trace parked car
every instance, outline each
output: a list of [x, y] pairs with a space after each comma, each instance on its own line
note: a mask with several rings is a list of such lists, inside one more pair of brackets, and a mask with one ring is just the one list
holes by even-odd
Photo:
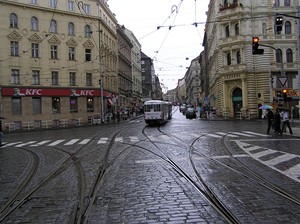
[[187, 108], [185, 114], [187, 119], [197, 118], [196, 117], [196, 112], [194, 108], [190, 107], [191, 108]]

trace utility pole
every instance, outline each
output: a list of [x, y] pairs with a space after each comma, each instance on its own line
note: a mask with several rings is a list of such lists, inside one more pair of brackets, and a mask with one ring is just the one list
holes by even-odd
[[101, 69], [102, 71], [102, 67], [101, 65], [102, 61], [101, 48], [101, 35], [102, 31], [100, 26], [101, 24], [101, 22], [100, 11], [98, 17], [98, 38], [99, 44], [98, 42], [99, 47], [98, 51], [99, 63], [99, 76], [100, 93], [101, 97], [100, 95], [101, 112], [101, 122], [104, 123], [104, 106], [103, 89], [103, 75]]

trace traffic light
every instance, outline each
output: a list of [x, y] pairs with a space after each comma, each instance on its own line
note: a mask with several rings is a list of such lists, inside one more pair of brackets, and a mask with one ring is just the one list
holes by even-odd
[[259, 45], [259, 38], [257, 37], [253, 37], [252, 42], [252, 54], [262, 54], [264, 53], [264, 49], [258, 49]]
[[283, 21], [283, 17], [282, 16], [279, 16], [275, 17], [275, 25], [276, 31], [282, 31]]
[[282, 92], [283, 101], [287, 101], [287, 94], [288, 90], [287, 89], [283, 89]]

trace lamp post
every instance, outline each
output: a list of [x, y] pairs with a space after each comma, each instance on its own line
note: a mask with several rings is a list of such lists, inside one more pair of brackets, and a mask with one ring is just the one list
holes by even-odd
[[99, 39], [98, 37], [99, 44], [98, 42], [99, 46], [98, 53], [99, 53], [98, 58], [99, 56], [99, 74], [100, 78], [99, 81], [100, 89], [100, 93], [101, 97], [100, 95], [101, 109], [101, 121], [103, 124], [104, 120], [104, 106], [103, 89], [103, 75], [101, 71], [102, 68], [101, 63], [101, 57], [102, 59], [101, 52], [101, 34], [102, 32], [100, 28], [100, 18], [99, 16], [98, 25], [98, 31], [99, 37], [98, 35]]

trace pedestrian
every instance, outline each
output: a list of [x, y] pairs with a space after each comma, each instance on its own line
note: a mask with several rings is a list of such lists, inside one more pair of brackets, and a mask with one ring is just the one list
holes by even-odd
[[269, 134], [270, 130], [271, 126], [272, 127], [274, 120], [274, 116], [273, 112], [269, 109], [267, 109], [267, 113], [268, 125], [267, 134]]
[[293, 135], [293, 132], [290, 125], [289, 120], [289, 113], [286, 109], [283, 113], [283, 125], [281, 131], [282, 134], [285, 128], [285, 126], [287, 126], [291, 135]]
[[280, 135], [281, 135], [281, 126], [280, 128], [281, 124], [281, 117], [280, 113], [278, 109], [276, 109], [276, 112], [274, 118], [275, 132]]
[[2, 123], [1, 119], [0, 122], [0, 147], [3, 146], [2, 142], [3, 136]]

